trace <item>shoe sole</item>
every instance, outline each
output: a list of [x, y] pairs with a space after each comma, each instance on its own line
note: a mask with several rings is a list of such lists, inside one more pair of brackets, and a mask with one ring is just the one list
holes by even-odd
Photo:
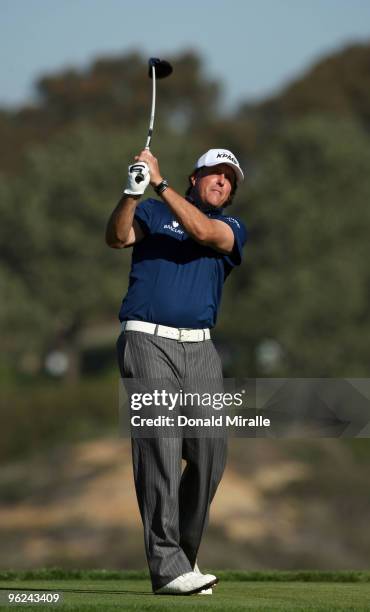
[[212, 595], [213, 593], [213, 589], [211, 588], [207, 589], [203, 589], [196, 594], [198, 595]]
[[200, 593], [203, 590], [208, 589], [212, 587], [218, 583], [218, 578], [215, 579], [197, 588], [190, 591], [184, 592], [180, 592], [176, 593], [172, 592], [160, 592], [156, 591], [155, 590], [154, 595], [160, 595], [181, 596], [188, 596], [194, 594]]

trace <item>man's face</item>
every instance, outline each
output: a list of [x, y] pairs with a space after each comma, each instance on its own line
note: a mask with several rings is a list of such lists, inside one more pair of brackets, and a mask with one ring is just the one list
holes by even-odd
[[228, 200], [232, 190], [236, 182], [236, 178], [234, 172], [230, 166], [226, 164], [220, 164], [210, 167], [203, 167], [195, 174], [191, 178], [192, 183], [196, 190], [198, 196], [202, 203], [218, 208], [222, 207]]

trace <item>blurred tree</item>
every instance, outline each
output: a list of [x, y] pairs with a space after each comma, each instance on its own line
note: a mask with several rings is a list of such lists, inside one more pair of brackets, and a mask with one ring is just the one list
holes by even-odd
[[246, 249], [246, 264], [244, 276], [230, 276], [233, 316], [226, 322], [228, 335], [240, 348], [239, 371], [245, 375], [263, 374], [256, 361], [256, 352], [262, 340], [271, 339], [280, 345], [284, 358], [267, 374], [299, 376], [366, 376], [370, 355], [367, 333], [369, 326], [370, 273], [368, 263], [370, 256], [370, 243], [368, 238], [370, 189], [370, 149], [368, 137], [356, 122], [316, 117], [309, 117], [283, 126], [259, 165], [248, 212], [251, 240]]
[[[148, 59], [135, 51], [124, 56], [98, 59], [89, 68], [82, 70], [71, 68], [61, 73], [42, 77], [36, 83], [38, 103], [13, 112], [0, 111], [0, 167], [7, 171], [15, 171], [20, 165], [22, 151], [32, 143], [42, 143], [79, 124], [116, 129], [136, 129], [139, 125], [148, 124], [151, 99], [151, 82], [148, 76]], [[167, 126], [180, 133], [212, 123], [219, 111], [220, 85], [204, 75], [201, 58], [194, 51], [186, 51], [176, 56], [167, 57], [175, 67], [171, 77], [160, 82], [157, 94], [156, 124]], [[143, 131], [142, 141], [145, 142], [147, 126]]]
[[340, 51], [324, 58], [318, 62], [305, 74], [300, 78], [295, 80], [276, 95], [256, 105], [242, 104], [239, 113], [241, 117], [259, 121], [269, 131], [287, 118], [298, 118], [308, 114], [325, 114], [338, 117], [354, 117], [359, 119], [368, 131], [370, 127], [370, 43], [351, 45]]
[[[56, 76], [44, 77], [39, 80], [37, 86], [42, 107], [56, 123], [80, 119], [111, 125], [117, 122], [134, 125], [149, 117], [151, 94], [151, 82], [148, 77], [148, 62], [138, 53], [132, 53], [126, 56], [115, 58], [99, 59], [86, 71], [69, 70]], [[206, 78], [202, 71], [201, 59], [195, 52], [189, 51], [178, 56], [168, 58], [175, 68], [170, 78], [161, 81], [158, 93], [157, 117], [172, 123], [173, 128], [177, 123], [184, 129], [193, 124], [209, 121], [217, 111], [219, 96], [219, 85]]]
[[[363, 221], [367, 218], [369, 143], [364, 133], [354, 119], [300, 118], [290, 124], [286, 119], [316, 109], [328, 111], [335, 108], [334, 100], [342, 100], [337, 112], [358, 115], [362, 124], [366, 121], [369, 45], [362, 45], [330, 57], [298, 83], [290, 89], [266, 104], [245, 107], [237, 117], [219, 117], [219, 84], [205, 79], [200, 58], [191, 51], [169, 59], [175, 65], [174, 75], [160, 83], [158, 113], [152, 147], [165, 173], [180, 192], [187, 186], [185, 178], [202, 150], [221, 144], [239, 155], [247, 170], [247, 180], [230, 212], [250, 220], [251, 240], [246, 250], [247, 265], [229, 278], [218, 332], [240, 349], [233, 356], [244, 372], [257, 373], [256, 352], [265, 339], [279, 340], [285, 355], [280, 372], [336, 372], [348, 365], [343, 354], [351, 352], [351, 369], [356, 372], [366, 362], [367, 348], [360, 336], [367, 319], [368, 284], [364, 262], [368, 254]], [[146, 60], [134, 53], [124, 57], [97, 60], [86, 72], [73, 70], [39, 80], [40, 105], [13, 113], [0, 112], [0, 164], [4, 167], [19, 167], [19, 151], [25, 147], [28, 152], [21, 175], [0, 181], [1, 288], [7, 298], [0, 307], [1, 343], [16, 363], [26, 344], [40, 352], [64, 339], [72, 346], [87, 323], [115, 316], [126, 284], [130, 252], [112, 252], [104, 245], [104, 229], [107, 217], [117, 200], [126, 174], [126, 165], [145, 142], [151, 93]], [[322, 93], [322, 69], [338, 89]], [[336, 345], [335, 332], [342, 333], [341, 345]], [[340, 308], [336, 291], [346, 307]], [[352, 288], [353, 296], [340, 283]], [[244, 197], [251, 203], [245, 210]], [[35, 141], [49, 146], [35, 147]]]
[[[70, 353], [70, 358], [76, 361], [80, 335], [86, 326], [115, 319], [127, 284], [132, 249], [114, 251], [105, 245], [104, 234], [108, 216], [118, 200], [127, 176], [127, 166], [141, 147], [137, 146], [145, 126], [141, 125], [138, 130], [124, 134], [108, 131], [101, 131], [87, 127], [70, 130], [47, 148], [41, 147], [31, 149], [28, 154], [23, 175], [17, 179], [3, 178], [0, 183], [0, 285], [5, 299], [0, 308], [0, 325], [1, 343], [13, 365], [19, 364], [28, 351], [39, 355], [51, 348], [62, 347]], [[156, 150], [162, 165], [179, 191], [185, 191], [187, 176], [199, 151], [196, 138], [184, 149], [184, 136], [173, 134], [163, 129]], [[148, 189], [148, 197], [154, 194]]]
[[[91, 320], [114, 314], [120, 289], [125, 282], [127, 263], [118, 261], [104, 243], [104, 230], [108, 212], [118, 198], [122, 179], [122, 155], [128, 154], [129, 140], [123, 145], [117, 137], [104, 135], [84, 128], [61, 138], [49, 149], [34, 149], [29, 153], [25, 170], [21, 178], [3, 185], [1, 203], [1, 279], [9, 306], [0, 312], [2, 344], [8, 346], [8, 356], [19, 359], [20, 352], [44, 350], [58, 342], [65, 341], [71, 346], [75, 342], [82, 327]], [[8, 327], [12, 317], [20, 322], [12, 328]]]

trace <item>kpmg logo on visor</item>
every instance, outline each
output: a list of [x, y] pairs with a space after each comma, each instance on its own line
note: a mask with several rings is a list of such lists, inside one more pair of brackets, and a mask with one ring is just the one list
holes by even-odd
[[236, 165], [239, 166], [239, 164], [237, 160], [230, 154], [222, 153], [218, 153], [217, 156], [217, 158], [225, 159], [225, 158], [227, 159]]

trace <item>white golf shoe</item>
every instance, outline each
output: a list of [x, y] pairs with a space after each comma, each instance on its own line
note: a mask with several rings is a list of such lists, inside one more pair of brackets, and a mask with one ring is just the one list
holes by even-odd
[[[213, 591], [211, 587], [209, 588], [205, 588], [198, 592], [199, 595], [212, 595], [213, 593]], [[196, 561], [194, 567], [194, 572], [201, 575], [201, 573], [198, 565]]]
[[189, 595], [199, 592], [205, 588], [207, 589], [219, 580], [213, 575], [208, 574], [206, 575], [192, 571], [179, 576], [154, 592], [157, 595]]

